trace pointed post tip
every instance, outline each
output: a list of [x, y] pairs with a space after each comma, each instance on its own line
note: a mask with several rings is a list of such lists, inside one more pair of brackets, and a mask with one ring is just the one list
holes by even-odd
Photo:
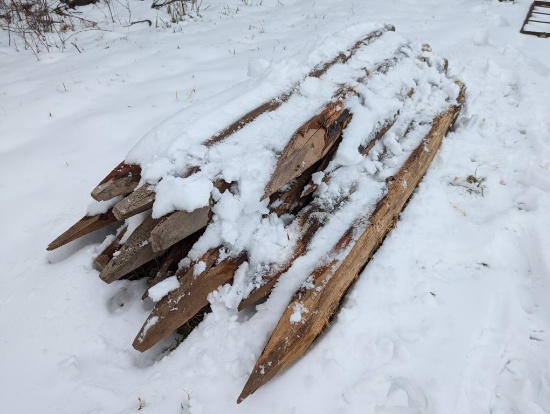
[[250, 377], [244, 387], [242, 391], [237, 400], [237, 404], [239, 404], [256, 391], [259, 387], [256, 387], [252, 386], [251, 381], [252, 383], [252, 377]]
[[278, 365], [274, 365], [269, 368], [264, 365], [260, 365], [261, 355], [260, 358], [251, 374], [250, 375], [239, 396], [236, 402], [239, 404], [255, 392], [264, 385], [274, 376], [280, 371], [282, 367]]
[[151, 346], [144, 345], [140, 337], [140, 335], [137, 335], [132, 344], [133, 348], [138, 351], [142, 353], [148, 350]]

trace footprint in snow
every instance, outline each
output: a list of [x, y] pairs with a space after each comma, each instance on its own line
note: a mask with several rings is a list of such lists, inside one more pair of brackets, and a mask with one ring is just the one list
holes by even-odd
[[115, 314], [121, 314], [127, 312], [131, 307], [139, 295], [139, 291], [136, 286], [129, 284], [129, 285], [121, 287], [117, 293], [108, 301], [107, 306], [110, 313]]

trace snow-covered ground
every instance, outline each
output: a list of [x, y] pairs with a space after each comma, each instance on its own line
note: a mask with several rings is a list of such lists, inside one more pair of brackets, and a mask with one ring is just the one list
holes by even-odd
[[[108, 30], [83, 32], [70, 39], [78, 46], [35, 56], [8, 47], [6, 33], [0, 39], [0, 263], [0, 411], [8, 413], [132, 413], [208, 413], [511, 413], [534, 414], [550, 412], [550, 87], [550, 40], [518, 34], [531, 1], [508, 3], [481, 0], [335, 1], [323, 0], [204, 0], [199, 15], [176, 26], [148, 7], [148, 2], [134, 2], [131, 19], [149, 18], [159, 25], [122, 27], [128, 17], [120, 7], [117, 24], [103, 25]], [[239, 405], [235, 402], [270, 332], [261, 324], [249, 323], [218, 306], [182, 345], [163, 358], [161, 345], [141, 355], [130, 346], [152, 305], [140, 299], [145, 282], [102, 283], [90, 262], [106, 233], [86, 238], [51, 253], [44, 251], [48, 243], [83, 215], [90, 201], [89, 192], [147, 132], [184, 108], [202, 108], [205, 102], [219, 102], [229, 89], [251, 84], [270, 62], [301, 65], [333, 34], [368, 21], [392, 23], [400, 35], [431, 45], [435, 53], [450, 59], [450, 72], [468, 86], [467, 102], [454, 131], [448, 137], [403, 215], [350, 293], [333, 324], [300, 361]], [[102, 10], [89, 5], [89, 12], [101, 18]]]

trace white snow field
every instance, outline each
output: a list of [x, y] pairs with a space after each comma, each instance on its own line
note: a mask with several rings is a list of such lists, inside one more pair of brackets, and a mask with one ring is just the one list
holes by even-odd
[[[150, 2], [131, 2], [132, 16], [120, 2], [114, 24], [102, 4], [78, 9], [101, 20], [103, 29], [77, 33], [66, 50], [34, 54], [8, 45], [8, 33], [0, 32], [0, 360], [0, 412], [14, 414], [107, 413], [203, 414], [222, 413], [415, 414], [550, 413], [550, 40], [518, 33], [531, 1], [445, 0], [203, 0], [199, 14], [173, 25], [165, 14], [149, 8]], [[431, 167], [398, 222], [350, 292], [332, 324], [301, 359], [237, 406], [236, 400], [268, 338], [283, 309], [284, 286], [254, 312], [237, 313], [213, 294], [213, 311], [177, 349], [167, 354], [173, 337], [142, 354], [133, 349], [131, 343], [152, 308], [152, 301], [141, 301], [145, 281], [103, 283], [91, 263], [107, 233], [102, 231], [49, 253], [46, 245], [86, 213], [92, 188], [129, 153], [143, 158], [136, 144], [154, 128], [184, 135], [187, 126], [166, 120], [179, 113], [209, 129], [233, 115], [223, 105], [242, 96], [243, 105], [252, 103], [251, 91], [271, 79], [275, 88], [285, 86], [284, 69], [291, 78], [339, 34], [383, 23], [395, 24], [397, 34], [417, 42], [430, 44], [435, 54], [449, 59], [449, 73], [467, 84], [467, 101], [453, 132], [447, 136]], [[148, 17], [154, 25], [124, 25]], [[210, 124], [200, 117], [220, 111]]]

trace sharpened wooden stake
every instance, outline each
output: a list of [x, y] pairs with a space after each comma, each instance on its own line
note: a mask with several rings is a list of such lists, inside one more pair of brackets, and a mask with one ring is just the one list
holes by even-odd
[[200, 311], [208, 302], [207, 295], [232, 279], [236, 270], [246, 259], [246, 254], [224, 260], [216, 266], [212, 266], [218, 256], [219, 249], [215, 248], [208, 252], [199, 263], [203, 261], [207, 269], [198, 275], [194, 274], [195, 269], [194, 265], [178, 278], [181, 286], [167, 295], [158, 302], [133, 342], [134, 349], [143, 352], [151, 347], [170, 334]]
[[327, 154], [351, 119], [352, 115], [343, 102], [345, 95], [335, 102], [329, 103], [323, 111], [309, 121], [295, 133], [279, 158], [275, 171], [265, 189], [264, 198], [269, 196], [278, 190], [291, 180], [299, 176], [306, 170]]
[[127, 228], [126, 227], [120, 231], [111, 244], [104, 249], [96, 258], [94, 261], [94, 265], [101, 271], [106, 267], [109, 262], [118, 251], [122, 248], [122, 244], [120, 244], [121, 239], [123, 238], [126, 232]]
[[150, 232], [154, 228], [158, 221], [149, 216], [136, 228], [118, 252], [117, 256], [114, 256], [100, 273], [100, 278], [106, 282], [110, 283], [121, 278], [132, 271], [151, 260], [163, 254], [163, 252], [154, 252], [149, 241]]
[[137, 186], [141, 178], [141, 169], [140, 165], [128, 164], [122, 162], [104, 178], [92, 192], [91, 194], [94, 199], [98, 201], [106, 201], [121, 195], [125, 195], [131, 193]]
[[[142, 296], [143, 300], [149, 296], [149, 289], [177, 272], [178, 263], [187, 256], [189, 252], [202, 233], [199, 231], [170, 247], [170, 248], [167, 252], [157, 273], [153, 278], [148, 281], [149, 288], [147, 290]], [[174, 273], [170, 272], [171, 269]]]
[[[374, 211], [367, 221], [362, 220], [358, 225], [368, 223], [365, 230], [355, 243], [353, 238], [354, 226], [350, 229], [334, 248], [333, 253], [329, 257], [342, 257], [316, 269], [313, 273], [313, 286], [307, 289], [303, 288], [298, 292], [287, 307], [257, 362], [238, 400], [239, 404], [279, 372], [285, 369], [300, 357], [322, 331], [336, 310], [346, 292], [394, 224], [409, 198], [425, 173], [444, 137], [451, 127], [459, 112], [464, 98], [464, 88], [461, 84], [461, 92], [458, 99], [459, 105], [452, 107], [436, 119], [428, 135], [412, 153], [392, 181], [385, 196], [379, 200]], [[297, 310], [301, 310], [301, 320], [293, 322], [290, 318]], [[342, 255], [344, 251], [348, 254]]]
[[110, 209], [107, 213], [93, 216], [85, 216], [48, 245], [47, 250], [50, 251], [58, 248], [70, 242], [82, 237], [108, 225], [118, 221]]

